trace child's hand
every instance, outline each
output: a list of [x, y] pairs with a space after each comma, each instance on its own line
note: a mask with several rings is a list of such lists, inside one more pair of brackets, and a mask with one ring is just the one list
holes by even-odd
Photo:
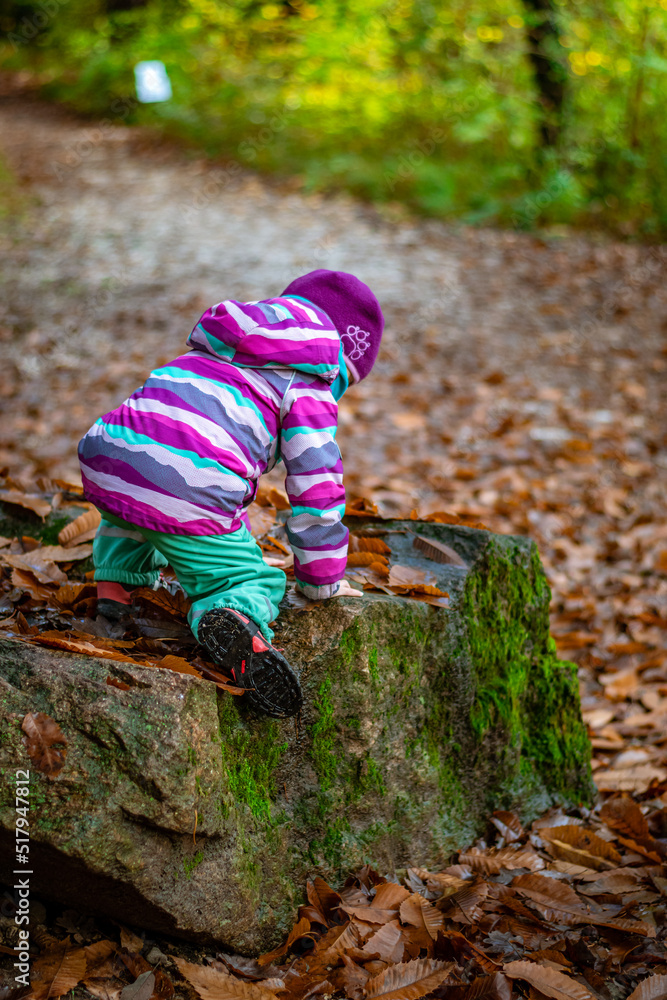
[[349, 597], [362, 597], [364, 593], [360, 590], [356, 590], [350, 585], [346, 579], [343, 579], [340, 583], [339, 591], [333, 596], [338, 597], [344, 596]]

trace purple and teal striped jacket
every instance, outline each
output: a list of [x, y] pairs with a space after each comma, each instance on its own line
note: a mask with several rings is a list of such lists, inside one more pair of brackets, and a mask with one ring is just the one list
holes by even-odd
[[337, 400], [348, 385], [340, 338], [328, 315], [307, 300], [291, 296], [246, 303], [227, 300], [206, 311], [187, 340], [191, 350], [152, 372], [144, 384], [117, 408], [98, 419], [78, 445], [85, 497], [98, 507], [143, 528], [182, 535], [212, 535], [232, 532], [248, 521], [245, 510], [255, 496], [260, 476], [282, 459], [286, 469], [286, 488], [292, 509], [286, 530], [295, 555], [295, 575], [310, 597], [323, 598], [334, 594], [346, 568], [348, 531], [341, 522], [345, 501], [342, 461], [336, 441]]

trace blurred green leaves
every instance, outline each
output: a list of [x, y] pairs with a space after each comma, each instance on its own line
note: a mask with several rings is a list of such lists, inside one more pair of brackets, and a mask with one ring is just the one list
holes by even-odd
[[[667, 121], [663, 110], [667, 87], [667, 0], [553, 0], [552, 20], [557, 30], [549, 55], [562, 73], [566, 89], [555, 146], [544, 149], [540, 136], [544, 113], [530, 57], [536, 5], [513, 0], [290, 0], [266, 4], [255, 0], [207, 0], [125, 1], [124, 9], [110, 9], [103, 0], [46, 0], [32, 5], [5, 3], [0, 10], [0, 26], [6, 35], [0, 55], [3, 67], [33, 71], [49, 95], [99, 115], [113, 117], [113, 102], [133, 98], [132, 67], [138, 60], [159, 59], [165, 62], [175, 90], [170, 104], [134, 108], [123, 120], [150, 123], [202, 147], [208, 154], [241, 161], [259, 169], [299, 176], [308, 189], [345, 189], [378, 202], [401, 202], [416, 211], [441, 217], [530, 228], [562, 224], [602, 226], [626, 236], [655, 239], [667, 233]], [[53, 12], [44, 25], [43, 7]]]

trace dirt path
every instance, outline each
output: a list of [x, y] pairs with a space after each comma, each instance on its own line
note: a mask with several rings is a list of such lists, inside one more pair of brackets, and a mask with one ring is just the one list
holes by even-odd
[[[294, 275], [318, 267], [351, 270], [374, 287], [388, 319], [382, 357], [372, 378], [349, 394], [342, 406], [340, 439], [350, 494], [373, 497], [387, 512], [444, 509], [481, 518], [491, 529], [531, 533], [540, 546], [554, 589], [555, 630], [565, 654], [579, 658], [602, 767], [640, 741], [651, 767], [662, 760], [661, 732], [667, 719], [665, 637], [667, 622], [667, 473], [665, 273], [667, 249], [629, 246], [569, 236], [544, 240], [517, 233], [453, 228], [427, 221], [391, 221], [347, 198], [325, 199], [240, 171], [230, 171], [158, 144], [144, 133], [83, 121], [20, 95], [0, 97], [0, 151], [21, 183], [21, 215], [5, 226], [0, 246], [2, 298], [0, 308], [2, 428], [0, 463], [16, 475], [76, 476], [76, 441], [96, 417], [133, 391], [152, 367], [181, 352], [192, 325], [207, 306], [225, 297], [256, 298], [277, 294]], [[613, 687], [614, 671], [629, 672], [622, 692]], [[643, 724], [626, 720], [642, 713], [651, 717]]]

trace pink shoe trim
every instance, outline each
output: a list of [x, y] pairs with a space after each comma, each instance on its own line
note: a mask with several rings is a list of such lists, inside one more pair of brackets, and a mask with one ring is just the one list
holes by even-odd
[[261, 635], [257, 634], [253, 636], [252, 644], [253, 648], [253, 652], [257, 653], [266, 652], [269, 648], [268, 644], [264, 638]]
[[111, 600], [121, 604], [130, 605], [132, 602], [132, 592], [127, 590], [119, 582], [105, 581], [101, 581], [97, 583], [97, 596], [98, 600], [102, 599]]

